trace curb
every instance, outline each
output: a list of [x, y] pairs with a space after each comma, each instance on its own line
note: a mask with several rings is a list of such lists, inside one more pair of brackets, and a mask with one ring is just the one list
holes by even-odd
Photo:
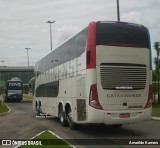
[[[31, 140], [38, 136], [46, 131], [50, 132], [51, 134], [62, 140], [71, 146], [71, 147], [76, 148], [76, 147], [65, 140], [61, 137], [49, 130], [45, 130], [41, 132], [34, 136], [28, 140], [25, 141], [27, 141]], [[22, 145], [18, 145], [13, 148], [18, 148]]]
[[66, 140], [56, 134], [49, 130], [47, 131], [49, 132], [53, 135], [62, 140], [68, 144], [73, 148], [77, 148], [75, 146], [70, 143]]
[[0, 112], [0, 117], [3, 116], [4, 116], [10, 113], [11, 111], [11, 109], [5, 104], [9, 110], [7, 112], [1, 113]]
[[22, 103], [32, 103], [32, 100], [22, 100]]
[[[28, 141], [33, 139], [37, 136], [38, 136], [43, 133], [45, 132], [45, 130], [41, 132], [31, 138], [25, 141]], [[20, 148], [18, 147], [23, 146], [18, 144], [13, 147], [14, 148]]]
[[160, 121], [160, 117], [151, 117], [152, 120], [156, 120]]

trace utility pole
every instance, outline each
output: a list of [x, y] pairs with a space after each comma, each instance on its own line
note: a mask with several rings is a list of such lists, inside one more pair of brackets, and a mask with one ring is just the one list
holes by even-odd
[[119, 0], [117, 0], [117, 20], [120, 21], [120, 13], [119, 4]]
[[52, 50], [52, 28], [51, 24], [57, 22], [55, 21], [49, 21], [45, 23], [49, 23], [50, 25], [50, 40], [51, 52]]

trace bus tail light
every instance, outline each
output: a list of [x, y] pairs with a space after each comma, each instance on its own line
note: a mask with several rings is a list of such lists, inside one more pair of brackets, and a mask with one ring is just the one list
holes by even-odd
[[89, 24], [87, 38], [86, 54], [86, 67], [87, 69], [96, 68], [96, 23], [94, 22], [92, 22]]
[[97, 87], [96, 84], [92, 84], [94, 85], [91, 85], [90, 90], [89, 103], [89, 105], [93, 107], [94, 108], [98, 109], [103, 110], [103, 109], [99, 102], [98, 97]]
[[148, 108], [152, 106], [153, 95], [152, 94], [152, 85], [149, 85], [148, 98], [147, 102], [144, 108], [146, 108], [144, 109]]

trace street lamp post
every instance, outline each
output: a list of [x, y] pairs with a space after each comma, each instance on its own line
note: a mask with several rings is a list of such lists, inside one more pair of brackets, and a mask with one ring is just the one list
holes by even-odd
[[3, 67], [4, 60], [1, 60], [2, 66]]
[[120, 21], [120, 13], [119, 4], [119, 0], [117, 0], [117, 20]]
[[51, 24], [57, 22], [55, 21], [49, 21], [45, 23], [49, 23], [50, 25], [50, 40], [51, 52], [52, 50], [52, 29]]
[[32, 49], [30, 48], [25, 48], [27, 51], [27, 56], [28, 66], [29, 68], [29, 55], [28, 50]]

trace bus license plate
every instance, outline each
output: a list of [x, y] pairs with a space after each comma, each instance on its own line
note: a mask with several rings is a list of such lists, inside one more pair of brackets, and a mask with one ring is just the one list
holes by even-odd
[[130, 113], [121, 113], [120, 116], [120, 118], [130, 118]]

